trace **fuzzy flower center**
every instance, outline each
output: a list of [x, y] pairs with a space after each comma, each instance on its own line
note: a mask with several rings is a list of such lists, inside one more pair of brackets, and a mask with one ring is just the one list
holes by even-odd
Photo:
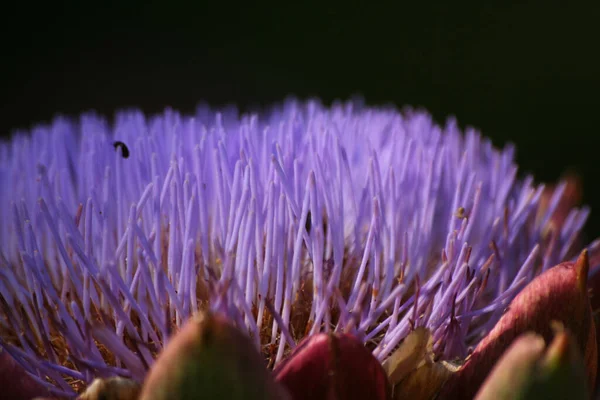
[[223, 313], [251, 336], [271, 367], [280, 362], [303, 337], [320, 332], [353, 332], [382, 362], [415, 327], [426, 327], [432, 332], [436, 357], [445, 360], [463, 359], [496, 322], [511, 299], [532, 277], [579, 252], [579, 235], [589, 210], [572, 208], [557, 225], [556, 210], [564, 203], [566, 183], [559, 184], [550, 195], [530, 177], [518, 180], [513, 148], [498, 150], [471, 128], [462, 134], [452, 119], [442, 128], [423, 112], [368, 108], [354, 102], [326, 108], [316, 102], [288, 102], [266, 113], [239, 116], [230, 108], [219, 112], [201, 106], [192, 118], [169, 110], [150, 118], [135, 110], [118, 113], [113, 126], [91, 113], [73, 121], [58, 117], [51, 124], [15, 134], [10, 142], [0, 144], [0, 178], [4, 189], [0, 194], [0, 248], [0, 345], [31, 374], [58, 394], [71, 395], [96, 378], [118, 375], [141, 381], [172, 333], [198, 310], [208, 309]]

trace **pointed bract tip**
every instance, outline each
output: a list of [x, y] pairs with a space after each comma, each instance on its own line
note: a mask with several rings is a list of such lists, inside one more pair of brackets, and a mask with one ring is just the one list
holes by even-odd
[[582, 291], [587, 292], [587, 283], [589, 271], [589, 259], [588, 250], [584, 249], [579, 256], [576, 261], [574, 267], [576, 271], [577, 277], [577, 282], [579, 286]]

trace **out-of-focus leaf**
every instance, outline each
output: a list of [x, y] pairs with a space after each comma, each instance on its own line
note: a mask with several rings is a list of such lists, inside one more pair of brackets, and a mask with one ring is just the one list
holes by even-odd
[[517, 338], [500, 359], [476, 395], [475, 400], [589, 400], [587, 389], [587, 377], [583, 361], [572, 335], [565, 331], [557, 333], [547, 350], [542, 337], [533, 333], [527, 333]]
[[171, 340], [154, 364], [143, 386], [140, 400], [190, 400], [201, 399], [260, 400], [284, 400], [289, 398], [284, 388], [276, 383], [267, 369], [263, 359], [248, 336], [236, 328], [227, 318], [207, 312], [191, 318], [186, 324]]
[[517, 338], [500, 359], [492, 371], [483, 384], [481, 389], [477, 394], [476, 400], [504, 400], [515, 399], [522, 395], [522, 392], [530, 387], [535, 374], [537, 364], [543, 355], [545, 344], [544, 339], [540, 336], [534, 333], [528, 333]]
[[84, 393], [79, 396], [76, 400], [136, 400], [139, 396], [141, 387], [138, 383], [132, 380], [119, 377], [112, 377], [107, 379], [95, 379], [90, 386], [86, 389]]

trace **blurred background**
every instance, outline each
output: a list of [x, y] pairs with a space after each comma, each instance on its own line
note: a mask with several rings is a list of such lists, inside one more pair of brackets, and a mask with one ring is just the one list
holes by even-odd
[[461, 126], [474, 126], [500, 146], [508, 142], [516, 143], [522, 173], [534, 173], [538, 180], [556, 180], [568, 169], [582, 175], [585, 202], [594, 208], [586, 230], [590, 238], [600, 236], [600, 174], [598, 138], [600, 131], [600, 45], [600, 2], [552, 4], [491, 5], [463, 2], [463, 6], [428, 2], [424, 6], [397, 1], [376, 5], [356, 5], [351, 2], [286, 2], [237, 5], [233, 2], [207, 2], [202, 0], [191, 3], [122, 1], [114, 5], [94, 5], [90, 2], [16, 3], [6, 6], [2, 12], [0, 110], [0, 133], [5, 137], [13, 130], [49, 120], [57, 113], [75, 116], [91, 108], [110, 118], [116, 109], [135, 106], [148, 113], [161, 112], [167, 105], [190, 114], [201, 99], [213, 105], [236, 103], [243, 109], [278, 102], [291, 93], [301, 98], [317, 96], [327, 103], [361, 94], [369, 105], [391, 103], [426, 108], [440, 124], [453, 114]]

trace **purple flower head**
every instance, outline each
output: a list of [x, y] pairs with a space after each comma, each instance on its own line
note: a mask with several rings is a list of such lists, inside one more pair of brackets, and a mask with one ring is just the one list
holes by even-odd
[[578, 238], [589, 212], [587, 208], [570, 210], [560, 227], [551, 221], [565, 192], [566, 183], [558, 184], [548, 202], [541, 199], [545, 187], [535, 185], [532, 178], [518, 179], [512, 146], [500, 151], [471, 128], [462, 133], [453, 119], [441, 128], [424, 112], [365, 107], [355, 102], [325, 108], [317, 102], [288, 102], [265, 113], [239, 116], [231, 108], [219, 112], [201, 106], [192, 118], [170, 110], [150, 118], [135, 110], [118, 113], [113, 126], [91, 113], [73, 121], [58, 117], [50, 125], [15, 134], [10, 142], [0, 144], [0, 338], [0, 345], [33, 377], [59, 395], [71, 395], [97, 377], [122, 376], [141, 381], [173, 331], [199, 310], [208, 309], [224, 314], [247, 332], [272, 366], [278, 364], [303, 337], [321, 332], [348, 332], [357, 335], [382, 362], [416, 326], [432, 331], [435, 355], [442, 360], [460, 359], [490, 331], [510, 301], [533, 276], [578, 253]]

